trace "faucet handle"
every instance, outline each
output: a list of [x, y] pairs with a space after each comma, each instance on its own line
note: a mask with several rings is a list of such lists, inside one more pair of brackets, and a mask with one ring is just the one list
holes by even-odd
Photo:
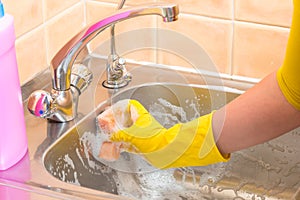
[[[93, 77], [92, 72], [85, 66], [81, 64], [75, 64], [72, 70], [71, 79], [71, 85], [72, 87], [68, 90], [64, 91], [52, 90], [51, 94], [43, 90], [39, 90], [35, 91], [29, 96], [27, 108], [28, 108], [29, 112], [38, 117], [45, 118], [55, 121], [62, 122], [70, 121], [76, 117], [78, 101], [78, 97], [88, 86], [91, 82]], [[67, 109], [72, 107], [71, 111]]]
[[52, 97], [51, 97], [50, 93], [47, 92], [43, 90], [39, 90], [35, 91], [29, 96], [28, 103], [27, 107], [30, 112], [31, 113], [36, 116], [39, 117], [46, 118], [51, 115], [51, 104], [53, 101]]

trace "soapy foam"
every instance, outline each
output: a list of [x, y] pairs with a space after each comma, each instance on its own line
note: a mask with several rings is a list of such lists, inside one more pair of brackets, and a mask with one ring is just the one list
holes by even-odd
[[[85, 149], [84, 151], [87, 152], [91, 152], [95, 159], [109, 167], [116, 170], [116, 171], [120, 171], [130, 173], [139, 173], [152, 171], [156, 169], [140, 156], [126, 152], [121, 152], [120, 158], [118, 160], [114, 161], [108, 161], [104, 159], [98, 157], [99, 151], [103, 142], [108, 140], [108, 139], [107, 135], [100, 132], [96, 134], [89, 132], [85, 132], [81, 138], [82, 144], [83, 144]], [[90, 161], [88, 162], [92, 162], [94, 161]]]
[[[117, 171], [117, 175], [115, 178], [118, 188], [118, 193], [121, 195], [142, 200], [145, 199], [181, 199], [198, 199], [199, 197], [205, 195], [200, 191], [186, 191], [185, 186], [185, 180], [181, 179], [179, 182], [174, 176], [174, 169], [164, 170], [158, 170], [145, 161], [141, 156], [125, 152], [122, 152], [120, 157], [117, 161], [111, 162], [105, 160], [97, 157], [100, 148], [103, 142], [108, 139], [106, 134], [101, 133], [101, 129], [97, 134], [89, 132], [84, 133], [81, 139], [82, 144], [84, 144], [85, 151], [91, 151], [96, 160]], [[183, 108], [172, 104], [165, 99], [159, 98], [157, 102], [153, 103], [149, 108], [149, 112], [165, 127], [170, 127], [177, 123], [190, 121], [189, 120]], [[182, 168], [184, 175], [192, 176], [195, 181], [192, 183], [203, 187], [208, 184], [216, 183], [222, 176], [223, 170], [218, 170], [216, 166], [213, 170], [201, 170], [202, 175], [201, 182], [196, 180], [195, 174], [200, 171], [195, 168]], [[191, 109], [195, 111], [193, 118], [199, 117], [200, 115], [197, 108], [198, 105], [192, 101], [186, 101]], [[96, 164], [93, 162], [89, 161], [89, 164], [94, 165]], [[127, 187], [130, 182], [131, 188]], [[136, 180], [132, 179], [134, 174]]]
[[[163, 170], [147, 170], [139, 161], [144, 159], [138, 156], [136, 162], [130, 159], [131, 154], [125, 153], [121, 155], [126, 159], [114, 166], [112, 163], [107, 163], [100, 161], [110, 167], [112, 166], [117, 172], [115, 178], [118, 188], [118, 194], [138, 200], [149, 199], [176, 199], [186, 199], [190, 200], [195, 199], [218, 199], [225, 196], [232, 197], [227, 199], [245, 200], [260, 199], [272, 199], [272, 197], [265, 197], [265, 193], [259, 194], [253, 194], [245, 192], [244, 188], [256, 186], [264, 188], [270, 193], [274, 195], [284, 192], [286, 188], [299, 187], [299, 181], [297, 184], [297, 175], [300, 170], [300, 164], [295, 160], [288, 160], [285, 156], [273, 157], [279, 165], [273, 165], [272, 157], [262, 158], [256, 151], [264, 146], [272, 152], [280, 154], [287, 153], [291, 154], [297, 151], [286, 146], [275, 142], [270, 142], [244, 152], [240, 152], [233, 155], [230, 163], [221, 163], [203, 167], [186, 168]], [[149, 112], [161, 123], [166, 127], [170, 127], [176, 123], [188, 121], [203, 114], [200, 108], [204, 106], [199, 99], [191, 100], [189, 99], [185, 101], [186, 105], [179, 107], [170, 103], [164, 99], [159, 99], [149, 107]], [[221, 186], [217, 184], [224, 179], [234, 177], [237, 182], [234, 186]], [[105, 140], [107, 138], [101, 138], [101, 134], [92, 134], [94, 135], [86, 141], [100, 141], [94, 146], [101, 147], [101, 140]], [[126, 161], [128, 161], [127, 167], [132, 167], [133, 163], [138, 164], [139, 168], [134, 165], [135, 170], [129, 173], [125, 170], [120, 170]], [[194, 111], [194, 115], [189, 118], [183, 108], [187, 108]], [[288, 185], [286, 179], [292, 176], [295, 177], [295, 182]], [[299, 136], [298, 131], [291, 134], [295, 137]], [[253, 174], [259, 173], [258, 177], [253, 180]], [[241, 170], [240, 166], [247, 166], [247, 168]], [[235, 165], [236, 161], [244, 164]], [[244, 176], [240, 177], [241, 172]], [[245, 176], [248, 172], [249, 177]], [[205, 96], [196, 98], [204, 98]], [[271, 182], [266, 180], [272, 180]]]
[[[126, 152], [121, 152], [120, 158], [117, 160], [112, 162], [98, 157], [99, 151], [103, 142], [108, 140], [108, 135], [100, 129], [98, 129], [98, 133], [94, 134], [88, 133], [84, 133], [81, 140], [87, 150], [91, 152], [95, 159], [108, 166], [115, 170], [130, 173], [142, 173], [156, 171], [157, 169], [150, 165], [144, 158], [139, 155], [134, 154]], [[185, 111], [180, 107], [173, 105], [169, 102], [161, 98], [157, 100], [159, 101], [149, 106], [149, 111], [163, 126], [168, 127], [180, 122], [184, 122], [188, 121]]]
[[[80, 140], [83, 150], [76, 148], [76, 153], [82, 164], [88, 169], [91, 174], [103, 173], [112, 174], [112, 165], [117, 172], [113, 175], [114, 182], [117, 186], [118, 194], [127, 197], [140, 200], [157, 199], [167, 200], [168, 199], [182, 200], [205, 199], [223, 199], [223, 197], [228, 197], [227, 199], [247, 200], [260, 199], [275, 199], [264, 195], [275, 195], [285, 194], [285, 190], [289, 190], [300, 187], [299, 179], [300, 165], [297, 154], [298, 150], [291, 147], [299, 145], [300, 131], [293, 131], [290, 136], [294, 138], [294, 145], [285, 144], [284, 142], [277, 143], [275, 140], [248, 150], [233, 154], [230, 162], [203, 167], [173, 169], [167, 170], [152, 170], [146, 171], [143, 165], [139, 162], [142, 158], [138, 156], [136, 161], [132, 161], [128, 153], [122, 153], [122, 157], [128, 162], [126, 167], [131, 166], [135, 162], [140, 168], [136, 166], [134, 170], [129, 173], [124, 170], [118, 170], [119, 165], [114, 166], [110, 163], [101, 160], [106, 166], [100, 165], [95, 159], [91, 158], [91, 154], [96, 156], [103, 141], [108, 139], [104, 134], [99, 134], [88, 132], [84, 133]], [[193, 100], [189, 99], [185, 101], [186, 105], [180, 107], [173, 105], [164, 99], [160, 99], [149, 107], [150, 113], [154, 115], [158, 120], [166, 126], [171, 126], [175, 123], [182, 122], [198, 117], [203, 114], [201, 108], [205, 106], [200, 102], [204, 96]], [[80, 184], [78, 178], [81, 174], [77, 174], [73, 160], [68, 154], [58, 158], [55, 169], [50, 166], [51, 173], [63, 181], [75, 184]], [[222, 186], [222, 181], [227, 178], [237, 181], [234, 185], [226, 186]], [[260, 153], [263, 148], [270, 151], [272, 156], [262, 158]], [[248, 187], [260, 188], [263, 192], [259, 194], [248, 192]], [[189, 118], [182, 108], [192, 109], [195, 114]], [[295, 154], [295, 159], [290, 158], [287, 154]], [[255, 179], [252, 174], [256, 175]]]
[[[154, 199], [152, 200], [169, 199], [176, 200], [187, 199], [192, 200], [207, 195], [201, 190], [187, 190], [186, 185], [191, 183], [183, 178], [179, 179], [174, 177], [174, 169], [162, 170], [158, 170], [149, 165], [144, 159], [137, 155], [132, 158], [130, 154], [126, 153], [126, 156], [122, 155], [118, 161], [114, 162], [109, 162], [97, 158], [97, 160], [101, 162], [110, 168], [115, 169], [117, 174], [114, 178], [118, 189], [118, 194], [134, 199], [143, 200]], [[191, 176], [195, 181], [191, 184], [201, 186], [201, 187], [215, 183], [220, 179], [222, 170], [218, 170], [216, 166], [215, 171], [210, 170], [206, 171], [201, 171], [201, 180], [196, 179], [196, 174], [200, 171], [192, 168], [182, 168], [178, 170], [184, 171], [184, 176]], [[90, 132], [86, 132], [81, 139], [85, 147], [85, 152], [87, 152], [94, 148], [93, 144], [100, 139], [104, 139], [98, 134], [94, 134]], [[97, 168], [97, 163], [90, 159], [88, 162], [90, 168]], [[98, 147], [100, 143], [94, 145]], [[146, 163], [141, 163], [141, 159]]]
[[50, 172], [61, 180], [65, 182], [70, 183], [77, 185], [81, 185], [80, 184], [78, 180], [78, 175], [76, 171], [74, 163], [70, 156], [67, 154], [61, 157], [56, 161], [55, 166], [59, 166], [58, 168], [51, 165], [49, 168]]

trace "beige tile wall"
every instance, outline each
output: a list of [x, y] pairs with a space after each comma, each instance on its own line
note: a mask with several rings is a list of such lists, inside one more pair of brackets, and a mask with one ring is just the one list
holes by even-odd
[[[273, 70], [277, 69], [281, 64], [283, 60], [290, 26], [292, 10], [292, 0], [164, 0], [167, 2], [179, 4], [181, 13], [177, 22], [165, 24], [156, 17], [149, 16], [130, 20], [121, 24], [117, 28], [118, 33], [146, 27], [156, 27], [171, 30], [176, 34], [182, 34], [189, 40], [202, 47], [213, 61], [218, 71], [228, 74], [252, 78], [261, 78]], [[116, 8], [118, 0], [2, 0], [5, 6], [6, 12], [15, 16], [15, 26], [17, 38], [16, 45], [21, 83], [24, 83], [37, 73], [48, 67], [52, 57], [72, 36], [88, 24], [113, 12]], [[142, 50], [138, 52], [127, 52], [128, 56], [132, 59], [149, 61], [172, 65], [192, 67], [184, 56], [158, 51]], [[94, 48], [109, 38], [108, 31], [94, 41], [90, 47]], [[125, 5], [132, 6], [142, 3], [155, 2], [159, 0], [128, 0]]]

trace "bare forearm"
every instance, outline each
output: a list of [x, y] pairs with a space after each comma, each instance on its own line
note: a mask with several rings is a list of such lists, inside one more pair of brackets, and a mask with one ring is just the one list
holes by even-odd
[[269, 75], [256, 85], [221, 109], [215, 112], [213, 119], [213, 128], [218, 148], [223, 154], [230, 153], [273, 139], [299, 126], [300, 126], [300, 112], [288, 103], [281, 91], [277, 83], [275, 72]]

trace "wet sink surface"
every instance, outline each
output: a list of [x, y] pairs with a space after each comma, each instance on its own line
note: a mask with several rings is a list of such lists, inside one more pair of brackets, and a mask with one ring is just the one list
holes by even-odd
[[[291, 199], [299, 188], [300, 170], [299, 149], [296, 144], [299, 143], [299, 133], [295, 131], [273, 141], [233, 154], [230, 162], [203, 167], [185, 168], [165, 170], [151, 170], [134, 173], [123, 170], [118, 170], [112, 163], [103, 163], [94, 158], [90, 150], [89, 136], [95, 136], [97, 132], [95, 117], [109, 105], [119, 100], [129, 98], [139, 100], [153, 115], [158, 109], [166, 115], [158, 119], [161, 123], [168, 122], [165, 126], [181, 121], [186, 121], [203, 115], [222, 106], [240, 95], [229, 91], [223, 92], [216, 87], [208, 89], [200, 85], [164, 84], [151, 84], [134, 87], [118, 92], [107, 101], [101, 103], [89, 114], [82, 119], [77, 121], [73, 127], [50, 146], [43, 156], [44, 166], [50, 174], [62, 181], [101, 191], [135, 199], [265, 199]], [[173, 112], [170, 105], [180, 110], [180, 112]], [[136, 161], [132, 161], [133, 168]]]

